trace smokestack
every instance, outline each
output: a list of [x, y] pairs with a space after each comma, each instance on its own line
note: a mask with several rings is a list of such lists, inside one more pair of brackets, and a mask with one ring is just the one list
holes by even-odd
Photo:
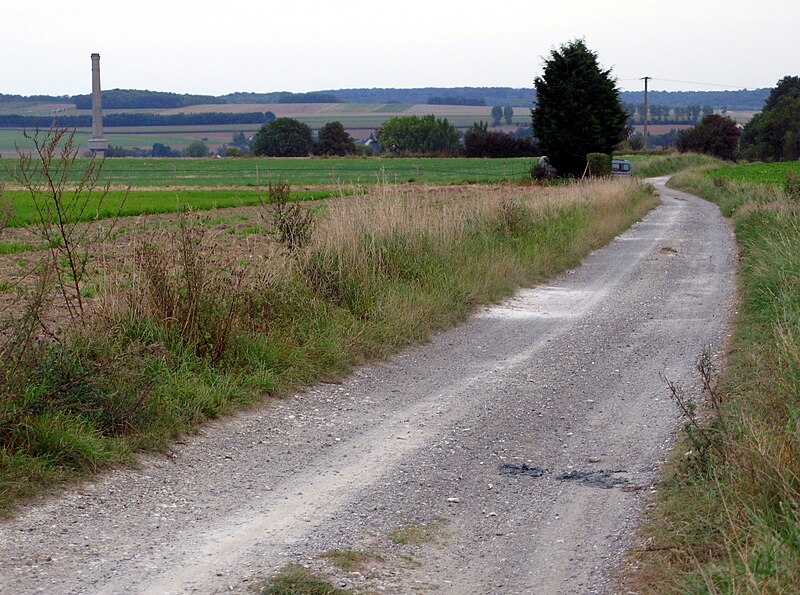
[[100, 77], [100, 55], [96, 53], [91, 54], [92, 68], [92, 137], [87, 144], [89, 148], [96, 156], [103, 157], [110, 144], [103, 137], [102, 107]]

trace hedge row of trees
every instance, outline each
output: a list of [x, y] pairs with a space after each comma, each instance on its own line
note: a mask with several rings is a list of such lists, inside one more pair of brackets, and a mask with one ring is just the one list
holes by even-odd
[[464, 139], [464, 153], [466, 157], [497, 158], [528, 157], [541, 154], [537, 145], [531, 137], [516, 137], [508, 134], [497, 132], [489, 132], [487, 123], [479, 122], [466, 132]]
[[[714, 108], [710, 105], [700, 105], [692, 104], [685, 106], [677, 106], [671, 107], [667, 105], [651, 104], [648, 107], [648, 122], [652, 123], [673, 124], [685, 124], [689, 122], [695, 123], [699, 120], [701, 115], [705, 116], [714, 114]], [[629, 114], [628, 124], [634, 124], [642, 123], [644, 120], [644, 103], [623, 103], [623, 107]]]
[[[142, 113], [129, 113], [107, 114], [103, 115], [103, 125], [109, 127], [164, 126], [196, 126], [226, 124], [261, 124], [274, 120], [276, 116], [272, 111], [264, 112], [232, 113], [228, 112], [184, 113], [165, 115]], [[13, 115], [0, 115], [0, 128], [6, 127], [21, 128], [35, 128], [37, 124], [42, 125], [50, 124], [45, 117]], [[72, 116], [62, 115], [52, 118], [60, 127], [71, 128], [92, 127], [91, 115]]]
[[[206, 95], [180, 94], [169, 92], [161, 92], [141, 90], [121, 89], [114, 89], [101, 92], [103, 109], [129, 109], [178, 108], [201, 104], [226, 104], [225, 98]], [[75, 104], [77, 109], [91, 109], [92, 105], [91, 94], [72, 96], [72, 100]]]
[[[478, 123], [466, 133], [462, 147], [460, 134], [448, 120], [428, 116], [401, 116], [388, 119], [377, 131], [375, 138], [379, 149], [402, 155], [463, 155], [474, 157], [521, 157], [537, 155], [537, 148], [531, 137], [519, 137], [497, 132], [489, 132], [486, 122]], [[315, 143], [310, 126], [291, 118], [278, 118], [263, 125], [254, 138], [250, 148], [255, 155], [286, 157], [297, 157], [311, 155], [347, 155], [356, 153], [357, 149], [354, 141], [340, 122], [331, 122], [322, 127]]]
[[251, 146], [253, 154], [261, 156], [290, 157], [302, 157], [310, 154], [334, 156], [343, 156], [357, 153], [354, 140], [346, 131], [341, 122], [331, 122], [326, 124], [319, 130], [317, 143], [315, 143], [309, 126], [295, 119], [283, 117], [274, 120], [263, 125], [255, 136]]

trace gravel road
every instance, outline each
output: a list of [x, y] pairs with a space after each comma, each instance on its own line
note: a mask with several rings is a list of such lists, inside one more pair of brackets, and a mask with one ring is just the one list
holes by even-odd
[[[463, 325], [383, 362], [360, 368], [340, 384], [318, 386], [303, 393], [204, 427], [201, 434], [177, 444], [170, 456], [144, 458], [140, 469], [115, 471], [63, 494], [23, 508], [15, 519], [0, 523], [0, 590], [9, 593], [170, 593], [240, 591], [290, 562], [308, 565], [347, 588], [368, 592], [521, 593], [612, 593], [614, 570], [633, 542], [636, 523], [652, 489], [655, 472], [672, 442], [680, 420], [660, 374], [680, 383], [689, 395], [698, 395], [700, 382], [693, 367], [705, 347], [719, 357], [735, 302], [735, 247], [732, 231], [715, 206], [689, 195], [663, 188], [666, 178], [652, 180], [662, 194], [664, 204], [607, 247], [590, 255], [583, 265], [543, 287], [524, 290], [508, 302], [482, 310]], [[375, 554], [354, 570], [343, 570], [318, 555], [333, 548], [350, 548]]]

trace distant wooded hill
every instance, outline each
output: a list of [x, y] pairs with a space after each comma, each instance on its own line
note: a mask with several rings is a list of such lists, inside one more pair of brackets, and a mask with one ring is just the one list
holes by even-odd
[[[533, 105], [535, 91], [531, 88], [491, 87], [428, 87], [407, 89], [375, 88], [325, 90], [306, 93], [277, 92], [263, 93], [239, 92], [218, 96], [182, 94], [141, 90], [128, 90], [116, 89], [103, 92], [103, 109], [159, 109], [178, 108], [201, 104], [286, 103], [392, 103], [419, 104], [438, 103], [445, 97], [451, 99], [455, 105], [509, 105], [517, 107], [524, 107]], [[714, 91], [651, 91], [649, 98], [651, 103], [673, 108], [691, 105], [710, 105], [717, 109], [760, 111], [772, 89], [763, 88], [750, 90]], [[21, 105], [48, 103], [75, 103], [78, 109], [91, 109], [91, 95], [61, 96], [36, 95], [30, 97], [0, 94], [0, 105], [17, 107]], [[621, 100], [627, 103], [643, 103], [643, 91], [622, 91]]]

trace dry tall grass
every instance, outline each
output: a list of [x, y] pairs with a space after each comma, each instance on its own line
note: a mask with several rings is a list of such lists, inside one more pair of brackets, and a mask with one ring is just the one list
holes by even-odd
[[650, 190], [637, 182], [615, 180], [544, 189], [522, 186], [427, 188], [382, 186], [370, 194], [332, 201], [315, 209], [309, 237], [282, 250], [291, 234], [278, 233], [308, 219], [309, 210], [283, 209], [278, 230], [273, 228], [276, 210], [265, 204], [260, 228], [245, 230], [192, 215], [159, 218], [160, 225], [129, 229], [104, 246], [103, 257], [89, 267], [100, 293], [87, 313], [90, 321], [41, 344], [38, 358], [16, 385], [26, 390], [5, 394], [0, 409], [0, 509], [41, 485], [127, 460], [134, 451], [162, 448], [200, 422], [300, 385], [340, 376], [353, 365], [390, 352], [464, 319], [475, 305], [507, 297], [517, 286], [533, 284], [578, 263], [586, 253], [610, 240], [657, 203]]

